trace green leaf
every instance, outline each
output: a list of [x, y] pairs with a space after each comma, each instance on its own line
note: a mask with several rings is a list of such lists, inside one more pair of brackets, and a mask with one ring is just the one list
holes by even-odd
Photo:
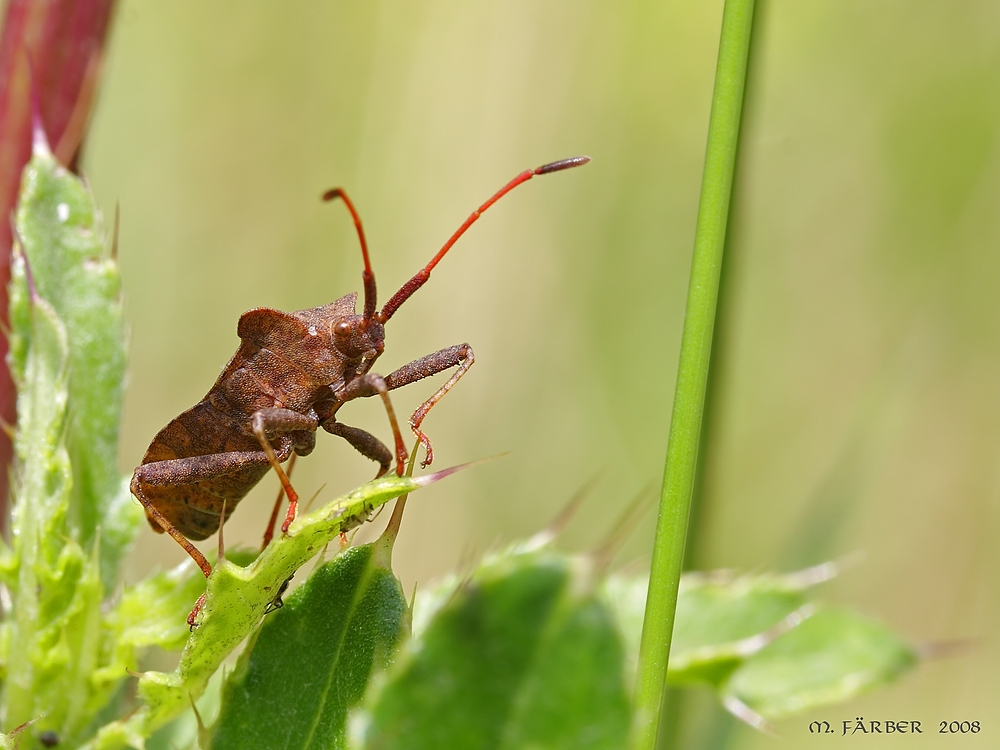
[[764, 718], [771, 720], [824, 705], [845, 701], [865, 691], [893, 680], [917, 664], [917, 656], [912, 647], [883, 625], [853, 611], [842, 608], [824, 608], [750, 658], [735, 671], [723, 689], [723, 696], [728, 702], [737, 701]]
[[[18, 387], [18, 427], [14, 442], [17, 463], [14, 474], [10, 548], [0, 544], [0, 575], [11, 597], [11, 610], [2, 625], [4, 684], [2, 714], [7, 723], [33, 722], [18, 736], [21, 748], [37, 748], [41, 732], [54, 731], [65, 746], [75, 746], [86, 737], [98, 712], [107, 704], [126, 675], [120, 667], [113, 680], [93, 680], [94, 675], [109, 664], [108, 631], [102, 620], [102, 599], [118, 562], [133, 533], [137, 508], [112, 513], [116, 503], [123, 503], [123, 482], [115, 469], [124, 357], [117, 270], [103, 242], [94, 202], [82, 182], [59, 165], [44, 144], [36, 143], [30, 163], [25, 168], [16, 216], [17, 238], [11, 268], [9, 362]], [[110, 514], [106, 523], [84, 521], [87, 515]]]
[[[73, 479], [69, 516], [70, 532], [82, 547], [89, 550], [101, 529], [101, 577], [108, 592], [116, 585], [118, 567], [142, 520], [142, 512], [132, 500], [126, 483], [117, 471], [118, 437], [125, 380], [125, 336], [118, 267], [101, 229], [101, 218], [89, 189], [83, 181], [61, 166], [46, 146], [37, 143], [21, 181], [21, 190], [15, 219], [23, 253], [27, 256], [39, 296], [47, 301], [66, 328], [69, 363], [68, 395], [73, 407], [69, 414], [66, 437]], [[24, 328], [29, 304], [23, 257], [12, 265], [10, 366], [20, 387], [23, 377], [29, 336]]]
[[[738, 717], [761, 729], [771, 719], [851, 698], [859, 692], [889, 681], [915, 664], [913, 648], [884, 627], [849, 610], [819, 609], [807, 601], [810, 588], [836, 574], [836, 566], [829, 563], [788, 575], [769, 574], [735, 577], [727, 572], [686, 574], [681, 582], [667, 681], [677, 684], [707, 683], [717, 690], [724, 705]], [[630, 660], [636, 658], [647, 584], [644, 577], [611, 576], [603, 587], [624, 632]]]
[[98, 664], [100, 645], [100, 609], [102, 594], [96, 555], [88, 556], [76, 541], [66, 538], [65, 525], [71, 487], [69, 460], [62, 438], [67, 417], [66, 375], [68, 362], [66, 332], [58, 316], [45, 300], [35, 297], [19, 323], [28, 325], [21, 329], [24, 379], [18, 395], [19, 430], [14, 441], [18, 466], [12, 522], [12, 547], [3, 551], [2, 575], [12, 598], [12, 613], [3, 626], [5, 680], [3, 700], [5, 721], [17, 724], [42, 716], [21, 737], [30, 745], [37, 731], [57, 730], [62, 737], [75, 737], [108, 696], [90, 683], [91, 670]]
[[20, 736], [24, 730], [29, 728], [30, 725], [26, 726], [20, 726], [16, 729], [8, 733], [0, 734], [0, 750], [18, 750], [19, 740]]
[[185, 618], [195, 601], [205, 589], [205, 576], [189, 558], [171, 570], [154, 573], [134, 586], [127, 588], [111, 615], [110, 621], [117, 634], [117, 643], [134, 647], [158, 646], [166, 650], [181, 650], [191, 633]]
[[111, 692], [91, 682], [91, 673], [101, 664], [101, 603], [103, 596], [96, 553], [88, 555], [74, 539], [67, 538], [66, 523], [72, 479], [63, 438], [68, 408], [66, 378], [68, 357], [65, 327], [44, 298], [30, 300], [23, 337], [22, 386], [18, 395], [19, 429], [14, 443], [18, 466], [12, 522], [12, 547], [3, 551], [2, 575], [12, 597], [12, 613], [3, 626], [5, 681], [3, 700], [5, 718], [16, 723], [42, 717], [26, 730], [21, 739], [29, 745], [38, 731], [53, 730], [66, 739], [78, 738], [95, 712], [106, 702]]
[[444, 471], [415, 478], [386, 475], [365, 485], [292, 523], [287, 534], [279, 535], [249, 566], [241, 567], [228, 561], [216, 565], [207, 582], [206, 599], [195, 628], [188, 638], [177, 667], [172, 673], [146, 672], [140, 678], [137, 690], [142, 705], [127, 718], [102, 727], [96, 738], [85, 747], [106, 750], [141, 745], [145, 738], [187, 709], [204, 691], [209, 680], [229, 654], [256, 629], [269, 606], [274, 602], [284, 583], [303, 565], [318, 554], [341, 533], [356, 527], [368, 519], [376, 508], [395, 498], [413, 491], [453, 471]]
[[[66, 442], [72, 461], [72, 500], [69, 510], [70, 533], [85, 550], [99, 539], [102, 577], [106, 591], [114, 589], [118, 566], [142, 520], [141, 509], [132, 501], [126, 484], [115, 468], [125, 375], [125, 339], [118, 267], [102, 231], [100, 217], [89, 189], [81, 180], [60, 165], [46, 146], [37, 143], [23, 175], [16, 217], [18, 236], [31, 267], [39, 296], [47, 301], [65, 326], [68, 351], [68, 397], [73, 406], [69, 413]], [[11, 316], [12, 323], [11, 352], [12, 371], [23, 386], [28, 337], [23, 328], [28, 303], [22, 262], [15, 263], [12, 275]]]
[[384, 666], [394, 651], [405, 620], [407, 604], [399, 583], [388, 567], [388, 540], [350, 549], [316, 570], [263, 625], [254, 643], [228, 681], [211, 749], [232, 750], [258, 746], [265, 736], [271, 748], [319, 750], [344, 747], [348, 709], [360, 702], [373, 670]]
[[[835, 565], [827, 564], [789, 574], [766, 574], [747, 576], [735, 576], [727, 571], [684, 574], [680, 584], [667, 680], [673, 684], [707, 683], [716, 687], [748, 656], [762, 648], [779, 634], [782, 628], [794, 626], [801, 617], [800, 611], [808, 601], [809, 589], [835, 574]], [[616, 576], [610, 576], [604, 585], [606, 595], [616, 611], [629, 647], [630, 661], [637, 655], [648, 584], [645, 576]]]
[[[107, 665], [95, 672], [92, 679], [96, 682], [114, 683], [121, 680], [126, 669], [136, 670], [135, 650], [154, 645], [167, 651], [180, 651], [190, 636], [190, 629], [186, 620], [193, 604], [205, 589], [205, 577], [189, 558], [171, 570], [153, 573], [134, 586], [126, 588], [119, 602], [105, 619], [109, 630], [109, 649], [114, 650], [114, 656]], [[248, 565], [256, 558], [257, 552], [239, 548], [227, 551], [226, 556], [229, 561], [239, 565]]]
[[460, 583], [430, 618], [425, 629], [409, 643], [369, 702], [368, 714], [358, 717], [359, 741], [367, 748], [611, 748], [623, 747], [628, 727], [629, 711], [622, 668], [623, 647], [612, 615], [594, 591], [587, 558], [569, 558], [546, 549], [516, 548], [485, 562], [469, 579]]

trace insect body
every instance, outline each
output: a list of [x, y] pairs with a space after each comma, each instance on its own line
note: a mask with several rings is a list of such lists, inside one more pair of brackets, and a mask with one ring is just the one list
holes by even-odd
[[[454, 367], [451, 378], [415, 411], [408, 423], [425, 451], [424, 467], [434, 459], [431, 443], [419, 427], [429, 411], [471, 367], [475, 358], [468, 344], [452, 346], [417, 359], [383, 377], [371, 370], [384, 349], [385, 325], [399, 307], [427, 281], [432, 270], [469, 226], [499, 198], [531, 177], [583, 165], [589, 157], [574, 157], [522, 172], [472, 214], [425, 267], [409, 280], [377, 311], [375, 280], [360, 219], [349, 197], [340, 188], [326, 192], [324, 200], [343, 199], [355, 222], [364, 261], [362, 314], [356, 312], [356, 292], [323, 306], [289, 313], [263, 307], [243, 313], [237, 326], [241, 346], [205, 397], [197, 404], [174, 419], [155, 436], [131, 482], [131, 492], [141, 501], [153, 530], [168, 533], [190, 553], [207, 577], [212, 567], [188, 539], [203, 540], [213, 533], [270, 468], [277, 473], [290, 504], [281, 531], [286, 532], [296, 513], [298, 497], [280, 464], [294, 455], [307, 455], [313, 450], [318, 427], [344, 439], [363, 455], [379, 463], [379, 476], [394, 466], [401, 475], [407, 454], [388, 392]], [[393, 433], [393, 451], [368, 432], [337, 421], [338, 410], [349, 401], [378, 395], [384, 403]]]

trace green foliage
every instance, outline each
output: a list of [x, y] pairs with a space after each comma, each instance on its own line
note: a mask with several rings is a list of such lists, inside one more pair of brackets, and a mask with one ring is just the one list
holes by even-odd
[[[121, 493], [126, 482], [114, 470], [124, 354], [117, 272], [87, 188], [39, 145], [26, 171], [17, 221], [22, 242], [11, 273], [11, 365], [19, 385], [15, 483], [10, 545], [0, 549], [0, 577], [12, 601], [0, 629], [3, 686], [0, 746], [37, 750], [43, 731], [57, 734], [61, 746], [107, 750], [143, 746], [154, 733], [188, 710], [243, 641], [248, 643], [223, 688], [220, 715], [200, 737], [217, 750], [279, 743], [286, 748], [347, 747], [618, 748], [626, 744], [635, 704], [626, 687], [636, 663], [647, 581], [644, 576], [606, 576], [591, 556], [562, 554], [538, 539], [488, 557], [466, 575], [419, 594], [412, 617], [390, 566], [392, 537], [345, 552], [319, 568], [272, 615], [290, 578], [341, 534], [367, 520], [375, 509], [442, 476], [382, 477], [297, 520], [260, 555], [237, 551], [218, 563], [207, 582], [189, 561], [171, 571], [156, 573], [112, 599], [120, 562], [143, 518], [138, 506]], [[846, 699], [896, 677], [915, 663], [914, 650], [882, 626], [850, 611], [820, 607], [811, 602], [811, 589], [831, 574], [830, 565], [786, 576], [689, 575], [681, 582], [669, 681], [710, 685], [730, 710], [758, 727], [795, 711]], [[175, 671], [141, 673], [132, 699], [124, 685], [149, 647], [182, 651]], [[192, 632], [185, 617], [201, 592], [207, 596]]]
[[[705, 684], [714, 690], [725, 707], [750, 725], [763, 728], [770, 722], [817, 707], [842, 702], [892, 680], [914, 666], [917, 660], [914, 649], [884, 626], [850, 610], [828, 608], [812, 601], [811, 588], [833, 576], [836, 567], [828, 564], [785, 575], [734, 576], [727, 572], [686, 574], [681, 580], [677, 609], [677, 621], [666, 682], [677, 685]], [[608, 600], [613, 603], [628, 644], [628, 659], [631, 665], [638, 658], [638, 638], [647, 586], [647, 578], [612, 576], [605, 584]]]
[[[154, 573], [132, 587], [126, 588], [117, 606], [108, 613], [107, 622], [114, 634], [113, 641], [116, 648], [125, 653], [113, 663], [127, 663], [126, 655], [133, 653], [135, 649], [156, 646], [169, 651], [181, 651], [191, 635], [185, 615], [205, 589], [205, 578], [189, 558], [172, 570]], [[255, 551], [236, 549], [227, 551], [227, 560], [238, 565], [248, 565], [257, 556]], [[118, 679], [120, 674], [105, 674], [106, 679]]]
[[407, 604], [400, 587], [389, 566], [392, 539], [384, 537], [376, 543], [354, 548], [318, 568], [273, 617], [269, 617], [227, 684], [211, 748], [221, 750], [254, 747], [264, 738], [281, 738], [282, 748], [336, 748], [345, 746], [347, 712], [361, 700], [373, 670], [381, 670], [393, 653], [406, 621]]
[[204, 692], [210, 678], [232, 652], [259, 624], [264, 615], [277, 599], [284, 583], [304, 564], [317, 555], [340, 534], [367, 520], [376, 508], [427, 483], [428, 477], [413, 479], [406, 477], [386, 476], [370, 483], [306, 516], [299, 517], [290, 527], [287, 535], [280, 535], [249, 565], [242, 567], [227, 561], [217, 564], [207, 582], [206, 598], [195, 627], [188, 638], [176, 669], [172, 673], [146, 672], [139, 679], [138, 694], [143, 704], [127, 718], [101, 728], [92, 746], [101, 750], [137, 746], [154, 731], [176, 717]]
[[780, 636], [743, 664], [723, 686], [723, 696], [729, 706], [734, 699], [755, 713], [769, 719], [777, 719], [821, 706], [842, 702], [862, 692], [887, 683], [915, 665], [917, 658], [913, 648], [883, 625], [852, 611], [841, 608], [824, 608], [798, 626]]
[[[102, 621], [103, 577], [113, 580], [140, 516], [121, 500], [122, 481], [114, 471], [124, 363], [123, 338], [117, 272], [103, 238], [91, 196], [82, 183], [62, 168], [43, 144], [38, 144], [25, 172], [16, 220], [19, 238], [12, 269], [10, 361], [19, 391], [10, 546], [3, 549], [0, 573], [13, 603], [2, 627], [3, 669], [2, 723], [6, 728], [35, 720], [20, 736], [21, 748], [37, 747], [37, 733], [54, 730], [69, 747], [81, 740], [97, 711], [110, 701], [130, 662], [125, 651], [109, 649], [109, 631]], [[96, 676], [108, 668], [120, 677], [104, 681]]]
[[376, 688], [364, 719], [361, 746], [368, 748], [526, 748], [621, 748], [629, 726], [629, 702], [622, 669], [623, 645], [612, 615], [600, 600], [589, 561], [530, 546], [513, 548], [485, 562], [467, 578], [431, 595], [441, 604], [405, 648], [382, 684]]
[[[106, 240], [94, 200], [85, 184], [59, 165], [49, 149], [38, 146], [24, 173], [15, 220], [23, 254], [28, 258], [39, 298], [49, 304], [65, 331], [66, 355], [66, 395], [73, 405], [67, 416], [65, 443], [71, 459], [71, 524], [75, 539], [88, 550], [99, 536], [102, 582], [109, 591], [117, 581], [117, 567], [143, 517], [140, 509], [132, 500], [127, 487], [110, 458], [117, 455], [126, 362], [124, 325], [120, 289], [120, 276], [112, 248]], [[31, 336], [26, 327], [30, 305], [23, 256], [15, 259], [12, 271], [10, 367], [21, 387]]]

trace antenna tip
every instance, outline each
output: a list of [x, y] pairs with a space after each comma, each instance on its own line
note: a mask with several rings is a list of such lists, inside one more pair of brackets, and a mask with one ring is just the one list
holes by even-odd
[[560, 171], [583, 165], [591, 161], [591, 157], [582, 155], [561, 160], [544, 165], [534, 170], [537, 175]]
[[333, 188], [326, 191], [322, 194], [322, 201], [328, 202], [342, 197], [343, 193], [342, 188]]

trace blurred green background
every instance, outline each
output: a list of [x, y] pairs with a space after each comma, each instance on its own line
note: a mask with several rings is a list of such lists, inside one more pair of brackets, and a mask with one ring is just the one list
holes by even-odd
[[[477, 204], [522, 169], [583, 152], [595, 161], [582, 169], [534, 180], [491, 209], [388, 326], [383, 373], [434, 349], [468, 340], [478, 364], [425, 422], [441, 467], [509, 451], [509, 455], [414, 496], [397, 548], [396, 566], [406, 588], [461, 566], [493, 545], [537, 531], [590, 479], [597, 483], [564, 538], [571, 550], [595, 547], [626, 503], [660, 481], [682, 320], [722, 3], [459, 2], [247, 4], [126, 0], [120, 6], [84, 168], [108, 217], [120, 201], [122, 261], [133, 352], [120, 468], [130, 473], [158, 428], [202, 397], [237, 346], [236, 320], [256, 305], [291, 310], [323, 304], [360, 287], [361, 260], [345, 209], [318, 201], [324, 188], [346, 186], [364, 219], [383, 300], [424, 263]], [[826, 592], [881, 618], [919, 645], [974, 639], [964, 653], [930, 662], [888, 690], [782, 724], [780, 741], [738, 727], [732, 738], [741, 749], [802, 742], [812, 719], [922, 720], [921, 746], [986, 747], [997, 741], [1000, 454], [1000, 6], [990, 0], [937, 3], [821, 1], [768, 3], [759, 24], [731, 246], [696, 560], [703, 566], [756, 570], [787, 569], [857, 552], [864, 557]], [[374, 467], [338, 439], [321, 434], [316, 452], [295, 469], [299, 492], [331, 499], [371, 477]], [[278, 484], [271, 476], [239, 507], [226, 539], [258, 545]], [[134, 576], [184, 558], [174, 542], [146, 530], [133, 559]], [[377, 403], [352, 403], [341, 416], [388, 439], [385, 413]], [[652, 543], [651, 513], [619, 557], [644, 565]], [[936, 735], [938, 721], [979, 719], [986, 729], [974, 739]], [[396, 392], [397, 411], [408, 413], [436, 388], [437, 380]], [[916, 739], [881, 737], [879, 747], [914, 747]], [[699, 747], [702, 728], [691, 718], [687, 747]]]

